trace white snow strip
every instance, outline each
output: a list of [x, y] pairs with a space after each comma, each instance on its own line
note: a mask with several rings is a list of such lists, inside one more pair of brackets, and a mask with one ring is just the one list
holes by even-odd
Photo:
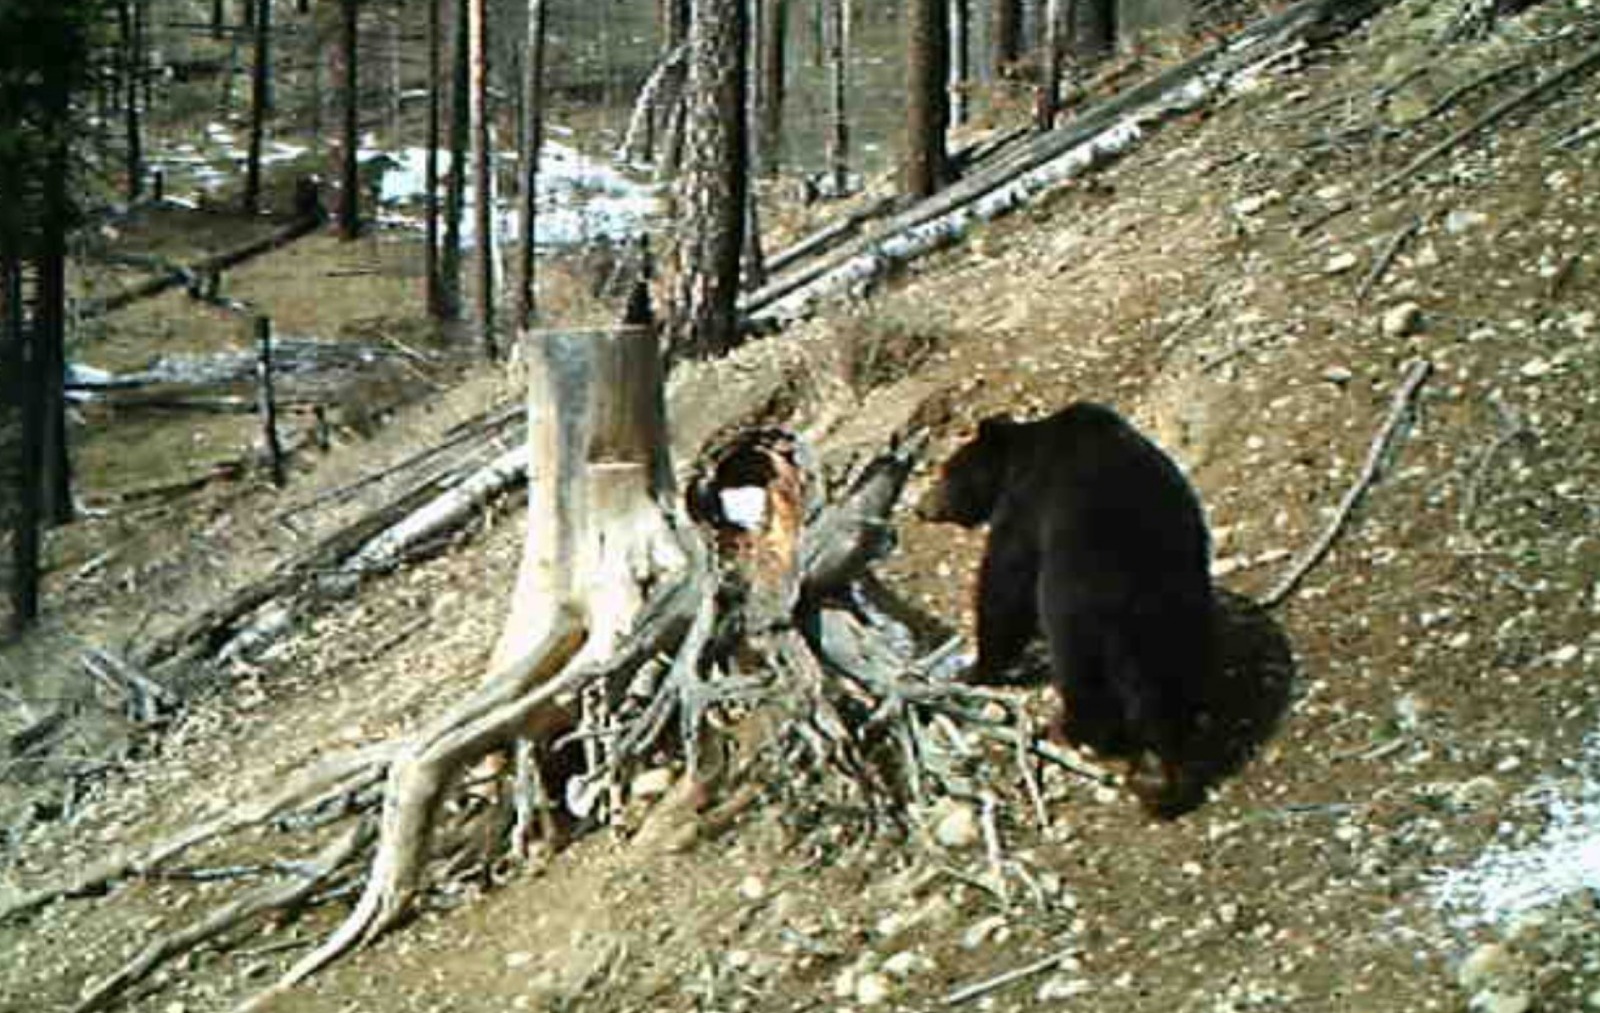
[[1459, 928], [1505, 923], [1519, 914], [1551, 904], [1574, 891], [1600, 891], [1600, 731], [1585, 738], [1583, 751], [1576, 764], [1576, 776], [1538, 783], [1517, 799], [1510, 808], [1541, 810], [1549, 820], [1540, 839], [1527, 846], [1492, 845], [1467, 867], [1437, 871], [1427, 890], [1432, 901]]

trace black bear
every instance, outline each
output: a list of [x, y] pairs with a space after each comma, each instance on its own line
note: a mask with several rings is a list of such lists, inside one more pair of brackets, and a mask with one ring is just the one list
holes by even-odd
[[1204, 786], [1191, 769], [1190, 748], [1212, 650], [1213, 596], [1209, 573], [1209, 538], [1198, 498], [1173, 461], [1109, 407], [1080, 401], [1040, 421], [1019, 422], [1003, 415], [983, 420], [976, 437], [955, 451], [917, 512], [925, 519], [974, 527], [988, 522], [989, 533], [977, 589], [978, 657], [969, 679], [983, 685], [1017, 681], [1013, 671], [1033, 637], [1042, 632], [1049, 650], [1051, 676], [1063, 706], [1052, 732], [1068, 741], [1130, 762], [1130, 785], [1150, 812], [1173, 817], [1203, 802]]

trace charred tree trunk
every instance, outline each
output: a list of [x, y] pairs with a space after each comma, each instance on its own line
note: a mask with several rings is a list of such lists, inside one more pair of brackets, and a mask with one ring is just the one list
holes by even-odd
[[680, 190], [679, 215], [683, 223], [676, 261], [676, 292], [671, 349], [676, 356], [698, 358], [721, 356], [737, 345], [739, 334], [736, 310], [747, 203], [746, 82], [747, 25], [745, 0], [703, 0], [694, 7], [688, 87], [689, 107], [687, 162]]
[[1097, 61], [1113, 54], [1116, 48], [1117, 30], [1117, 0], [1072, 0], [1072, 19], [1071, 23], [1072, 53], [1079, 60], [1087, 63]]
[[341, 167], [342, 190], [339, 217], [339, 237], [348, 241], [359, 237], [361, 225], [359, 203], [360, 184], [358, 159], [359, 127], [358, 25], [359, 15], [359, 0], [341, 0], [342, 109], [342, 136]]
[[1007, 79], [1014, 75], [1017, 62], [1021, 55], [1021, 0], [995, 0], [993, 19], [993, 67], [995, 79]]
[[950, 120], [952, 126], [960, 126], [970, 119], [971, 49], [971, 0], [948, 0], [949, 6], [948, 12], [950, 35]]
[[136, 0], [121, 0], [116, 7], [121, 37], [121, 51], [124, 129], [125, 142], [124, 159], [126, 178], [125, 193], [130, 202], [142, 196], [144, 168], [143, 161], [139, 78], [144, 59], [134, 6]]
[[212, 0], [210, 18], [211, 34], [214, 39], [222, 39], [225, 25], [225, 7], [224, 0]]
[[540, 149], [542, 144], [544, 93], [543, 89], [546, 11], [545, 0], [529, 0], [527, 14], [527, 44], [524, 59], [522, 149], [519, 160], [521, 171], [521, 234], [522, 242], [517, 298], [516, 319], [518, 328], [533, 327], [537, 312], [536, 273], [537, 189]]
[[761, 36], [761, 46], [760, 131], [760, 171], [770, 177], [778, 174], [781, 160], [784, 99], [785, 95], [787, 23], [789, 8], [788, 0], [766, 0]]
[[12, 632], [19, 633], [38, 618], [41, 561], [39, 485], [34, 478], [43, 472], [43, 378], [38, 374], [36, 349], [25, 327], [22, 262], [8, 251], [0, 254], [0, 389], [17, 433], [16, 456], [6, 463], [17, 477], [11, 485], [15, 499], [11, 511], [11, 580], [9, 590]]
[[1046, 0], [1044, 7], [1044, 43], [1041, 56], [1042, 70], [1035, 110], [1035, 129], [1045, 131], [1053, 128], [1060, 101], [1060, 74], [1066, 47], [1067, 23], [1063, 6], [1072, 7], [1072, 0]]
[[849, 0], [821, 0], [825, 4], [824, 25], [829, 73], [829, 114], [826, 141], [826, 158], [833, 196], [843, 196], [848, 190], [849, 156], [849, 127], [847, 103], [849, 40]]
[[486, 358], [492, 362], [498, 358], [495, 312], [496, 307], [494, 262], [495, 240], [493, 224], [494, 202], [492, 152], [488, 103], [488, 61], [486, 0], [469, 0], [469, 23], [471, 76], [471, 117], [473, 141], [473, 164], [475, 168], [475, 242], [477, 277], [477, 313]]
[[261, 182], [261, 160], [266, 118], [270, 105], [271, 0], [259, 0], [260, 7], [255, 18], [255, 47], [252, 71], [252, 99], [249, 143], [243, 199], [243, 206], [246, 214], [256, 214], [259, 209]]
[[451, 111], [449, 132], [450, 164], [445, 207], [444, 242], [441, 254], [442, 281], [445, 315], [450, 319], [460, 319], [463, 310], [462, 261], [462, 221], [464, 217], [468, 143], [470, 132], [470, 77], [468, 0], [454, 0], [452, 35]]
[[905, 192], [921, 199], [930, 196], [949, 182], [946, 135], [949, 119], [947, 81], [949, 73], [948, 0], [908, 0], [907, 153], [905, 171]]
[[[42, 462], [40, 499], [44, 522], [63, 525], [73, 520], [69, 447], [66, 423], [65, 371], [66, 316], [66, 250], [71, 208], [68, 184], [70, 173], [70, 138], [64, 128], [52, 136], [42, 187], [41, 227], [37, 267], [37, 289], [32, 340], [42, 403]], [[66, 124], [70, 115], [71, 103], [69, 76], [74, 68], [58, 67], [45, 83], [44, 107], [54, 124]]]
[[424, 211], [425, 237], [424, 262], [425, 298], [430, 317], [441, 319], [446, 316], [440, 275], [439, 250], [439, 150], [441, 127], [442, 83], [442, 29], [440, 7], [442, 0], [425, 0], [428, 8], [427, 21], [428, 98], [425, 148]]

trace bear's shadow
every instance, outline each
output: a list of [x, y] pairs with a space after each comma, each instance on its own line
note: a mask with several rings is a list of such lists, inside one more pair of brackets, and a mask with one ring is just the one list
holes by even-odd
[[1296, 671], [1292, 647], [1285, 632], [1268, 611], [1246, 596], [1216, 587], [1214, 612], [1216, 660], [1201, 680], [1200, 704], [1204, 717], [1195, 732], [1191, 750], [1198, 766], [1190, 773], [1209, 787], [1240, 772], [1275, 734], [1289, 708]]

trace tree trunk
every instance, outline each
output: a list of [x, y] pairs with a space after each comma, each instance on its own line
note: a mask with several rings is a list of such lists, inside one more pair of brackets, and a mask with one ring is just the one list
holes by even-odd
[[440, 4], [444, 0], [425, 0], [428, 8], [427, 23], [428, 97], [425, 149], [424, 186], [425, 243], [424, 256], [425, 299], [428, 312], [435, 320], [445, 317], [439, 262], [439, 152], [441, 117], [442, 71], [441, 47], [442, 35]]
[[950, 31], [950, 113], [952, 126], [960, 126], [970, 119], [971, 49], [971, 13], [970, 0], [948, 0], [949, 6], [948, 12]]
[[[42, 400], [42, 436], [41, 507], [45, 523], [66, 524], [73, 519], [65, 392], [66, 290], [66, 243], [71, 210], [68, 182], [71, 173], [70, 138], [64, 128], [53, 135], [42, 182], [42, 208], [33, 342]], [[54, 124], [67, 124], [71, 107], [70, 67], [62, 66], [44, 82], [44, 107]]]
[[519, 159], [521, 174], [521, 244], [518, 283], [516, 321], [519, 328], [532, 328], [537, 312], [536, 275], [537, 186], [540, 150], [542, 144], [544, 95], [543, 88], [546, 10], [545, 0], [529, 0], [527, 12], [527, 38], [522, 96], [523, 108], [522, 148]]
[[1081, 61], [1092, 62], [1110, 55], [1115, 51], [1117, 34], [1116, 0], [1072, 0], [1073, 13], [1072, 26], [1072, 53]]
[[993, 49], [994, 75], [998, 80], [1014, 76], [1015, 66], [1021, 55], [1021, 0], [995, 0], [993, 23]]
[[225, 20], [224, 0], [212, 0], [210, 20], [212, 38], [222, 39]]
[[[1067, 23], [1063, 8], [1064, 0], [1045, 0], [1044, 45], [1042, 55], [1042, 70], [1035, 110], [1035, 129], [1045, 131], [1053, 128], [1060, 101], [1060, 75], [1066, 43]], [[1066, 6], [1072, 7], [1072, 0], [1065, 0]]]
[[129, 201], [134, 201], [142, 195], [144, 174], [140, 114], [140, 70], [143, 66], [143, 56], [134, 7], [134, 0], [121, 0], [116, 7], [121, 38], [124, 102], [123, 108], [125, 132], [125, 167], [126, 179], [125, 192]]
[[831, 180], [831, 195], [844, 196], [848, 189], [849, 151], [849, 127], [846, 97], [848, 87], [849, 23], [849, 0], [821, 0], [825, 5], [824, 24], [829, 72], [829, 118], [825, 145], [827, 165]]
[[495, 240], [493, 224], [494, 200], [492, 152], [488, 103], [488, 65], [486, 0], [471, 0], [469, 7], [469, 23], [471, 78], [471, 118], [473, 141], [473, 164], [475, 168], [474, 197], [477, 281], [477, 313], [486, 358], [491, 361], [497, 360], [495, 280], [494, 262]]
[[0, 254], [0, 364], [4, 364], [0, 384], [5, 406], [14, 406], [13, 419], [18, 436], [15, 458], [5, 463], [19, 476], [10, 489], [15, 498], [11, 512], [11, 581], [9, 589], [12, 632], [19, 633], [39, 616], [40, 540], [39, 484], [32, 479], [43, 471], [43, 416], [42, 379], [38, 374], [36, 348], [25, 328], [21, 261], [10, 253]]
[[341, 168], [342, 190], [339, 219], [339, 236], [346, 241], [357, 239], [360, 232], [358, 147], [359, 141], [359, 80], [357, 62], [359, 0], [341, 0], [342, 101], [343, 107]]
[[462, 279], [462, 247], [461, 228], [464, 215], [468, 141], [470, 132], [470, 80], [468, 0], [455, 0], [452, 33], [451, 115], [449, 131], [450, 164], [445, 207], [445, 237], [441, 254], [442, 282], [445, 314], [448, 319], [459, 319], [463, 310]]
[[947, 0], [908, 0], [907, 157], [905, 169], [905, 192], [915, 197], [926, 199], [949, 182], [945, 134], [949, 119], [948, 91], [949, 43]]
[[255, 17], [255, 49], [252, 70], [252, 99], [249, 143], [243, 204], [246, 213], [253, 215], [258, 212], [261, 186], [261, 159], [266, 117], [269, 110], [271, 19], [271, 0], [259, 0], [260, 8]]
[[760, 90], [760, 169], [766, 176], [777, 176], [781, 162], [787, 23], [789, 8], [788, 0], [766, 0], [761, 37], [761, 58], [762, 86]]
[[672, 348], [675, 355], [698, 358], [723, 355], [739, 343], [736, 311], [748, 187], [745, 101], [746, 81], [747, 23], [745, 0], [701, 0], [694, 7], [688, 87], [689, 112], [687, 162], [680, 191], [679, 215], [683, 225], [677, 253]]

